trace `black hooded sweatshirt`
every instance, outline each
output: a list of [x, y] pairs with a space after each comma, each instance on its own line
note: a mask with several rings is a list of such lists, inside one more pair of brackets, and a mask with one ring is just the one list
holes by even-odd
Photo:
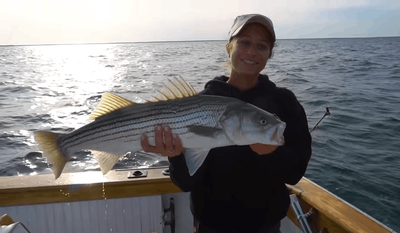
[[279, 147], [272, 153], [265, 155], [259, 155], [248, 146], [230, 146], [211, 149], [202, 165], [193, 176], [189, 175], [185, 159], [183, 154], [169, 159], [171, 179], [184, 192], [191, 192], [191, 210], [195, 219], [205, 226], [218, 231], [229, 232], [255, 232], [260, 228], [275, 224], [286, 216], [289, 206], [289, 193], [284, 183], [295, 185], [305, 173], [311, 154], [311, 138], [304, 109], [290, 90], [278, 87], [265, 75], [260, 75], [256, 86], [247, 91], [242, 91], [226, 83], [228, 77], [223, 76], [217, 77], [207, 83], [204, 90], [198, 94], [234, 97], [259, 107], [271, 113], [275, 113], [280, 119], [286, 123], [286, 128], [284, 133], [285, 144]]

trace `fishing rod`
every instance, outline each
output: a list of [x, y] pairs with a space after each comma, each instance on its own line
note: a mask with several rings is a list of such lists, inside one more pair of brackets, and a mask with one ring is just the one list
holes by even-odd
[[314, 131], [322, 120], [328, 115], [330, 115], [329, 108], [330, 107], [326, 107], [326, 111], [324, 115], [317, 123], [310, 131], [310, 133]]
[[[296, 218], [300, 224], [301, 228], [304, 233], [314, 233], [314, 232], [311, 228], [309, 223], [307, 220], [308, 217], [312, 215], [312, 208], [309, 212], [305, 213], [303, 211], [299, 201], [296, 195], [297, 194], [291, 194], [290, 197], [290, 204], [293, 211], [296, 217]], [[330, 115], [329, 109], [330, 108], [326, 107], [326, 111], [324, 115], [310, 131], [310, 133], [314, 131], [322, 120], [328, 115]]]

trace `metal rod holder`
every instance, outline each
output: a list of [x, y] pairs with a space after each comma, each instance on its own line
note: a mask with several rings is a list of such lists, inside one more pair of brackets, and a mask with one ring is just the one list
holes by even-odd
[[310, 227], [307, 220], [307, 216], [308, 218], [312, 213], [311, 211], [305, 214], [304, 213], [297, 198], [295, 194], [291, 194], [293, 195], [290, 195], [291, 205], [292, 208], [296, 216], [296, 217], [302, 228], [303, 232], [308, 233], [313, 233], [313, 232]]
[[[170, 198], [170, 207], [165, 209], [164, 210], [164, 214], [163, 219], [164, 217], [164, 222], [165, 226], [169, 225], [171, 229], [171, 233], [175, 233], [175, 212], [174, 199], [172, 198]], [[167, 216], [167, 213], [170, 213], [170, 219], [168, 220], [166, 220]]]

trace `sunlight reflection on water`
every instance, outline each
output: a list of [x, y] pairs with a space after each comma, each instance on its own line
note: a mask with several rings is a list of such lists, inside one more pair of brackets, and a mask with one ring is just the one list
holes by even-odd
[[107, 92], [112, 90], [114, 86], [118, 85], [118, 73], [114, 67], [106, 64], [109, 63], [115, 64], [114, 45], [63, 45], [59, 46], [44, 46], [26, 47], [35, 59], [36, 66], [35, 71], [40, 74], [35, 79], [35, 83], [33, 87], [42, 93], [35, 93], [34, 102], [30, 109], [39, 112], [46, 111], [55, 122], [41, 124], [43, 128], [57, 125], [58, 128], [67, 125], [69, 127], [76, 128], [88, 123], [87, 119], [93, 109], [97, 103], [91, 103], [88, 100], [96, 96], [99, 98], [101, 93]]

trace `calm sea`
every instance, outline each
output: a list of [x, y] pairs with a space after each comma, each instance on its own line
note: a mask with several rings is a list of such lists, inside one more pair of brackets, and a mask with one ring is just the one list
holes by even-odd
[[[400, 37], [386, 38], [322, 39], [279, 40], [273, 56], [263, 73], [268, 74], [277, 85], [291, 89], [305, 108], [311, 129], [330, 107], [331, 115], [326, 117], [313, 133], [313, 155], [306, 173], [307, 177], [395, 230], [400, 232]], [[196, 42], [139, 43], [125, 44], [62, 45], [40, 46], [18, 46], [0, 47], [0, 176], [32, 175], [52, 173], [34, 142], [32, 132], [38, 129], [49, 129], [61, 131], [70, 131], [87, 123], [87, 118], [99, 102], [102, 93], [111, 92], [133, 100], [147, 99], [169, 78], [179, 74], [198, 90], [202, 90], [207, 81], [218, 75], [228, 74], [221, 65], [227, 60], [224, 41], [204, 41]], [[164, 166], [168, 164], [166, 159], [155, 154], [147, 155], [138, 153], [128, 156], [117, 164], [115, 168]], [[87, 152], [81, 152], [72, 157], [66, 168], [66, 172], [99, 170], [96, 160]]]

